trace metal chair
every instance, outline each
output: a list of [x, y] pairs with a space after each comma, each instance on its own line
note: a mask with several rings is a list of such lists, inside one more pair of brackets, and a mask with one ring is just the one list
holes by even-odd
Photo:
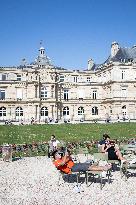
[[[128, 176], [128, 173], [131, 172], [131, 171], [136, 169], [136, 149], [136, 145], [127, 145], [123, 147], [123, 150], [124, 156], [127, 160], [127, 163], [124, 163], [121, 168], [121, 177], [125, 176], [125, 180], [127, 180]], [[134, 160], [135, 160], [135, 161], [134, 163], [130, 163]]]
[[[102, 186], [103, 182], [103, 177], [102, 175], [103, 171], [93, 171], [91, 170], [90, 172], [90, 170], [86, 172], [86, 181], [87, 187], [88, 185], [89, 187], [88, 182], [89, 175], [92, 175], [93, 176], [93, 180], [96, 175], [100, 178], [100, 189], [102, 189], [103, 185]], [[104, 153], [95, 153], [93, 154], [94, 160], [94, 164], [98, 165], [100, 161], [104, 161], [108, 162], [108, 155]], [[107, 171], [106, 175], [108, 178], [108, 183], [110, 183], [110, 179], [111, 171], [110, 169], [108, 170]]]
[[[75, 175], [76, 177], [76, 183], [78, 187], [79, 183], [79, 178], [82, 174], [87, 174], [84, 172], [72, 172], [69, 174], [65, 174], [67, 173], [61, 172], [61, 171], [57, 169], [59, 172], [58, 186], [62, 185], [61, 184], [60, 181], [62, 181], [60, 180], [64, 178], [62, 177], [66, 177], [64, 176], [68, 177], [68, 183], [70, 180], [70, 176]], [[85, 176], [86, 176], [87, 175], [85, 175]], [[86, 181], [86, 178], [85, 179]], [[64, 183], [64, 180], [63, 181]]]

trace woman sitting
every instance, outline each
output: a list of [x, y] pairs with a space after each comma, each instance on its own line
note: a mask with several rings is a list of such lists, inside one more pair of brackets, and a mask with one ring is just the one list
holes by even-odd
[[115, 143], [115, 141], [111, 140], [110, 141], [110, 137], [106, 139], [105, 144], [103, 144], [101, 149], [103, 153], [108, 153], [108, 159], [111, 160], [125, 160], [125, 159], [122, 155], [119, 149], [119, 148]]

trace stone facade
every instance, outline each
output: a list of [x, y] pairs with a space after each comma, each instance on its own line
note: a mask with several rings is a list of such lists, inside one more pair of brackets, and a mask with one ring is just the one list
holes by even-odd
[[88, 60], [88, 69], [83, 71], [79, 70], [68, 70], [51, 65], [50, 59], [45, 54], [45, 50], [42, 46], [39, 51], [39, 55], [36, 59], [35, 62], [29, 65], [25, 64], [18, 67], [0, 67], [0, 121], [8, 120], [30, 122], [33, 117], [39, 124], [48, 120], [58, 120], [63, 121], [67, 120], [74, 121], [88, 121], [97, 119], [104, 120], [109, 118], [113, 120], [127, 118], [132, 119], [136, 119], [136, 65], [135, 56], [129, 59], [128, 55], [122, 56], [118, 58], [121, 49], [118, 44], [114, 42], [111, 49], [111, 56], [102, 65], [95, 65], [92, 59]]

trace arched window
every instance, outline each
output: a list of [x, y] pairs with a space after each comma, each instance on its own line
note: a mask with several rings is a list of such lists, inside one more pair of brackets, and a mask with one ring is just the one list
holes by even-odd
[[84, 108], [83, 107], [79, 107], [78, 110], [78, 115], [83, 115], [84, 113]]
[[110, 105], [109, 108], [110, 114], [112, 114], [112, 107]]
[[93, 99], [97, 99], [97, 90], [93, 90], [92, 97]]
[[17, 107], [15, 111], [17, 117], [18, 116], [23, 116], [23, 109], [21, 107]]
[[123, 108], [121, 109], [126, 109], [126, 105], [125, 105], [121, 107]]
[[48, 108], [46, 107], [42, 107], [41, 110], [41, 116], [48, 116]]
[[122, 113], [123, 115], [127, 115], [127, 109], [125, 104], [123, 107], [122, 105]]
[[43, 98], [43, 99], [47, 98], [47, 88], [46, 87], [42, 87], [41, 90], [41, 98]]
[[92, 115], [98, 115], [98, 108], [97, 107], [93, 107], [92, 110]]
[[4, 107], [0, 107], [0, 118], [2, 116], [6, 116], [6, 108]]
[[63, 110], [63, 116], [68, 115], [69, 115], [69, 107], [64, 107]]

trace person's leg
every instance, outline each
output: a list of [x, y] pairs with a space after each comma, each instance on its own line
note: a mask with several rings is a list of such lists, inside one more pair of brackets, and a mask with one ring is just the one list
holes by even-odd
[[87, 171], [90, 165], [87, 163], [75, 163], [73, 167], [71, 169], [72, 172], [83, 172]]
[[94, 165], [92, 165], [87, 169], [90, 171], [103, 171], [103, 167], [98, 166]]
[[122, 161], [121, 162], [121, 166], [122, 168], [125, 163], [125, 166], [128, 166], [129, 162], [125, 159], [127, 158], [124, 158], [119, 150], [117, 150], [116, 153], [117, 157], [118, 155], [118, 160]]
[[125, 159], [122, 155], [119, 149], [118, 151], [117, 149], [116, 154], [119, 160], [125, 160]]
[[109, 165], [101, 166], [97, 165], [93, 165], [89, 166], [88, 170], [91, 171], [106, 171], [110, 169], [111, 168], [111, 164], [107, 164]]
[[74, 165], [71, 170], [73, 172], [80, 172], [78, 171], [84, 172], [88, 170], [89, 171], [106, 171], [110, 169], [111, 168], [111, 164], [108, 164], [104, 166], [94, 165], [90, 165], [87, 163], [78, 163]]

